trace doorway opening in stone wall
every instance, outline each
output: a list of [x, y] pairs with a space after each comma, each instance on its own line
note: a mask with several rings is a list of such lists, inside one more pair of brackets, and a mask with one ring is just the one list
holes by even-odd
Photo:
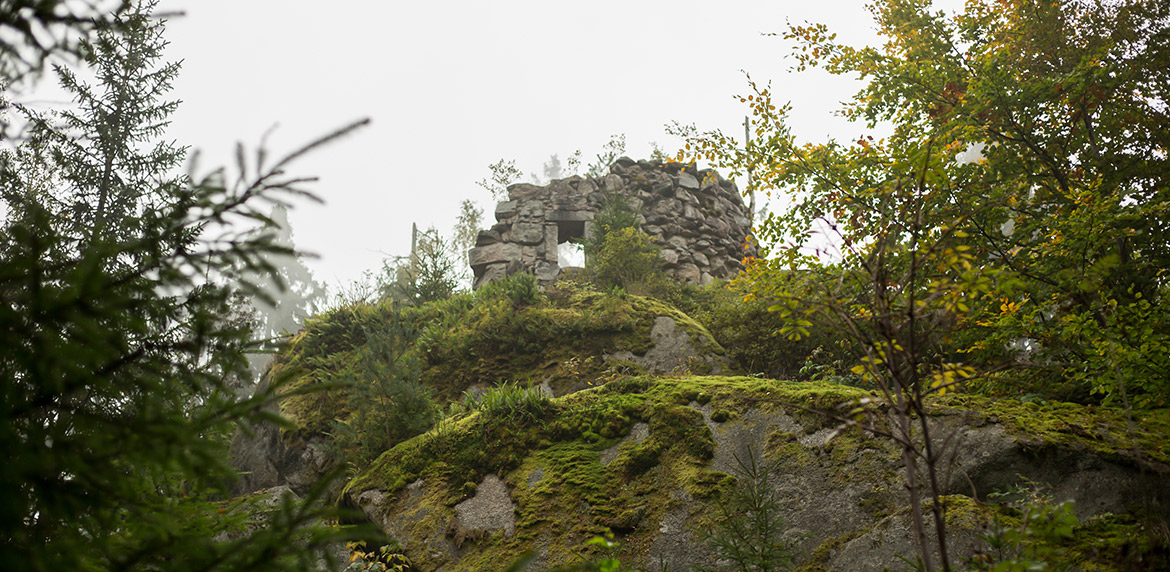
[[557, 249], [558, 265], [561, 269], [572, 267], [584, 268], [586, 264], [582, 243], [586, 230], [586, 221], [557, 221], [558, 230]]

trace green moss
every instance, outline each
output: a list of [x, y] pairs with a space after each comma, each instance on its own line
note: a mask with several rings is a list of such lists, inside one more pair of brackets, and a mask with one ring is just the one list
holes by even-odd
[[[724, 354], [709, 332], [689, 316], [662, 302], [629, 294], [600, 292], [567, 284], [543, 295], [518, 287], [481, 290], [403, 312], [421, 330], [410, 352], [422, 365], [422, 380], [436, 389], [441, 401], [455, 401], [470, 387], [494, 386], [506, 380], [528, 386], [546, 381], [559, 391], [594, 387], [557, 400], [545, 415], [521, 422], [465, 414], [386, 452], [345, 486], [346, 495], [377, 488], [393, 495], [422, 495], [421, 507], [409, 524], [419, 538], [445, 529], [457, 503], [474, 495], [486, 474], [498, 474], [507, 481], [518, 506], [516, 536], [492, 535], [478, 540], [477, 551], [459, 567], [492, 569], [538, 542], [550, 548], [552, 562], [563, 561], [587, 539], [608, 527], [625, 535], [622, 551], [644, 552], [657, 522], [679, 501], [668, 495], [681, 489], [696, 500], [710, 500], [735, 483], [733, 477], [708, 470], [715, 440], [694, 404], [701, 404], [715, 422], [726, 422], [751, 409], [788, 414], [802, 427], [795, 432], [772, 432], [768, 437], [764, 456], [800, 470], [816, 464], [842, 483], [900, 483], [900, 465], [896, 449], [886, 441], [847, 431], [822, 448], [800, 445], [801, 437], [838, 424], [820, 413], [873, 395], [865, 390], [826, 382], [800, 382], [733, 376], [707, 377], [709, 362], [691, 364], [689, 375], [655, 377], [633, 362], [604, 357], [622, 350], [642, 355], [652, 347], [650, 332], [658, 315], [672, 318], [700, 352]], [[1170, 411], [1136, 412], [1132, 425], [1116, 410], [1067, 404], [1039, 404], [953, 394], [934, 402], [934, 414], [974, 411], [986, 421], [1002, 422], [1009, 433], [1034, 446], [1092, 450], [1109, 459], [1162, 472], [1170, 465]], [[285, 439], [304, 440], [330, 432], [333, 421], [349, 416], [351, 394], [336, 383], [359, 362], [369, 328], [385, 324], [391, 307], [359, 303], [310, 320], [273, 363], [268, 379], [282, 382], [281, 412], [296, 424]], [[1075, 550], [1096, 563], [1164, 550], [1135, 519], [1110, 517], [1079, 527]], [[875, 518], [896, 513], [895, 492], [876, 486], [859, 500], [860, 508]], [[954, 497], [947, 522], [964, 527], [985, 517], [984, 508], [963, 497]], [[804, 569], [816, 570], [838, 546], [866, 531], [858, 531], [823, 542]], [[642, 442], [623, 440], [635, 423], [647, 422], [650, 435]], [[621, 443], [611, 464], [601, 465], [598, 452]], [[407, 546], [423, 569], [432, 551]], [[421, 491], [407, 486], [422, 479]]]
[[684, 479], [684, 489], [691, 497], [701, 500], [713, 499], [733, 488], [737, 481], [736, 477], [717, 471], [710, 471], [705, 469], [704, 465], [698, 464], [691, 464], [690, 466], [681, 468], [680, 473]]
[[1108, 514], [1091, 519], [1075, 528], [1067, 547], [1087, 564], [1083, 568], [1087, 570], [1116, 571], [1141, 569], [1148, 570], [1170, 570], [1170, 543], [1165, 536], [1156, 534], [1155, 529], [1166, 526], [1164, 521], [1159, 525], [1153, 524], [1149, 517], [1143, 518], [1131, 514], [1123, 515]]
[[1132, 425], [1126, 418], [1124, 411], [1111, 408], [1065, 403], [1040, 404], [1009, 399], [997, 399], [972, 395], [950, 395], [937, 401], [940, 410], [976, 411], [984, 420], [1002, 423], [1009, 433], [1038, 447], [1053, 445], [1082, 450], [1090, 450], [1110, 460], [1133, 466], [1165, 471], [1170, 469], [1170, 409], [1134, 411]]
[[[642, 525], [659, 521], [674, 502], [668, 491], [683, 489], [695, 498], [709, 498], [731, 478], [706, 469], [715, 444], [698, 410], [647, 395], [646, 391], [672, 384], [674, 378], [633, 378], [555, 400], [554, 412], [540, 422], [510, 427], [503, 433], [476, 414], [395, 447], [347, 485], [344, 495], [372, 489], [408, 496], [407, 485], [421, 478], [426, 485], [430, 514], [449, 512], [456, 503], [470, 496], [486, 474], [504, 475], [518, 506], [516, 534], [510, 539], [498, 534], [477, 541], [476, 560], [504, 562], [538, 540], [553, 551], [549, 559], [562, 562], [572, 559], [575, 547], [607, 528], [629, 535], [622, 543], [636, 546], [642, 536], [653, 534], [657, 527]], [[622, 440], [637, 422], [647, 422], [650, 435], [640, 443]], [[599, 452], [622, 442], [615, 460], [607, 466], [601, 465]], [[412, 557], [422, 546], [407, 546]], [[460, 566], [476, 567], [471, 561], [461, 561]], [[674, 396], [663, 390], [657, 397]]]
[[484, 300], [467, 307], [459, 305], [460, 317], [437, 322], [420, 337], [420, 351], [427, 361], [422, 380], [437, 389], [441, 398], [454, 401], [469, 386], [480, 384], [490, 385], [505, 380], [532, 383], [548, 380], [555, 387], [562, 389], [606, 381], [618, 375], [643, 373], [641, 366], [628, 362], [607, 361], [603, 356], [621, 351], [643, 354], [653, 347], [650, 332], [657, 316], [670, 316], [688, 333], [697, 348], [719, 354], [725, 353], [702, 326], [676, 309], [655, 300], [631, 295], [598, 292], [565, 284], [538, 303], [519, 308], [500, 300]]
[[[948, 526], [953, 530], [963, 529], [968, 530], [978, 529], [986, 525], [997, 512], [996, 507], [983, 504], [961, 495], [951, 495], [944, 497], [947, 509], [945, 519]], [[873, 531], [876, 527], [881, 525], [879, 520], [875, 525], [860, 528], [840, 535], [827, 538], [818, 545], [809, 556], [795, 568], [795, 572], [826, 572], [828, 563], [835, 553], [847, 543]], [[900, 507], [888, 514], [900, 513], [904, 516], [908, 514], [908, 508]], [[929, 510], [930, 502], [926, 501], [924, 510]]]
[[[773, 431], [767, 438], [765, 457], [802, 470], [815, 463], [843, 482], [900, 483], [897, 453], [887, 442], [850, 431], [821, 448], [801, 445], [800, 438], [826, 424], [812, 417], [804, 418], [797, 407], [827, 408], [870, 394], [854, 388], [743, 377], [641, 376], [614, 380], [606, 385], [555, 400], [548, 415], [534, 422], [496, 425], [473, 414], [393, 448], [347, 485], [347, 496], [373, 488], [405, 497], [422, 494], [424, 508], [406, 520], [420, 538], [446, 527], [457, 503], [472, 496], [486, 474], [499, 474], [507, 483], [517, 507], [516, 533], [510, 538], [498, 533], [480, 538], [458, 567], [472, 569], [509, 561], [535, 543], [549, 547], [549, 563], [572, 561], [583, 542], [609, 528], [621, 534], [623, 554], [644, 554], [654, 537], [657, 523], [678, 504], [675, 495], [680, 490], [693, 499], [709, 502], [736, 484], [733, 477], [709, 470], [715, 442], [699, 411], [688, 405], [703, 400], [716, 412], [738, 413], [750, 408], [783, 411], [810, 425], [795, 432]], [[1157, 547], [1132, 519], [1094, 521], [1079, 529], [1076, 552], [1096, 563], [1133, 552], [1156, 553]], [[947, 497], [947, 525], [968, 530], [981, 526], [997, 515], [1009, 523], [1010, 515], [962, 496]], [[893, 503], [897, 493], [877, 484], [859, 499], [859, 506], [876, 520], [906, 510]], [[803, 565], [803, 570], [819, 570], [842, 544], [865, 533], [868, 528], [825, 540]], [[412, 540], [405, 550], [417, 563], [429, 558], [426, 547]], [[624, 439], [638, 422], [648, 423], [650, 433], [642, 442]], [[599, 452], [620, 444], [612, 462], [602, 466]], [[423, 493], [404, 490], [420, 478], [425, 482]]]
[[873, 519], [880, 519], [893, 513], [899, 508], [896, 502], [896, 496], [892, 494], [887, 488], [875, 485], [872, 489], [861, 494], [857, 505], [861, 509]]
[[[360, 356], [357, 351], [348, 351], [301, 360], [295, 353], [291, 359], [279, 360], [273, 363], [268, 372], [269, 379], [284, 379], [279, 392], [281, 396], [279, 404], [281, 414], [294, 424], [290, 437], [304, 439], [329, 432], [333, 419], [346, 419], [352, 410], [350, 405], [351, 391], [341, 383], [341, 376], [354, 367]], [[296, 350], [296, 338], [292, 349]]]
[[293, 423], [292, 429], [284, 432], [286, 440], [304, 440], [331, 432], [334, 421], [348, 419], [353, 409], [351, 402], [353, 392], [346, 381], [357, 378], [356, 369], [363, 355], [368, 332], [385, 328], [393, 311], [388, 302], [373, 304], [352, 304], [306, 320], [305, 328], [292, 338], [281, 353], [275, 357], [266, 374], [266, 383], [278, 385], [280, 413]]
[[[995, 506], [979, 502], [964, 495], [947, 495], [942, 497], [942, 504], [945, 508], [944, 520], [949, 530], [955, 531], [962, 530], [977, 530], [985, 527], [996, 518], [1002, 518], [1002, 510]], [[932, 501], [928, 499], [924, 503], [924, 510], [929, 511], [933, 505]]]
[[[623, 376], [645, 374], [644, 368], [632, 362], [604, 357], [623, 350], [642, 355], [652, 347], [650, 332], [657, 316], [669, 316], [691, 336], [692, 342], [699, 349], [723, 355], [724, 351], [701, 325], [681, 312], [657, 300], [630, 295], [599, 292], [566, 283], [545, 296], [517, 287], [490, 288], [400, 312], [420, 330], [409, 355], [422, 364], [421, 381], [435, 390], [440, 406], [460, 400], [465, 390], [510, 381], [526, 386], [547, 381], [556, 391], [567, 392], [605, 383]], [[352, 391], [342, 383], [360, 362], [369, 329], [384, 327], [395, 310], [386, 302], [375, 304], [353, 304], [307, 320], [306, 326], [274, 360], [269, 379], [284, 379], [280, 412], [294, 423], [286, 438], [301, 441], [331, 433], [335, 421], [350, 418]]]
[[799, 436], [793, 433], [779, 430], [775, 430], [768, 435], [765, 442], [765, 457], [771, 459], [784, 459], [795, 462], [799, 466], [806, 466], [811, 463], [811, 454], [808, 449], [799, 443]]
[[848, 542], [867, 533], [869, 529], [864, 528], [825, 539], [804, 562], [800, 563], [794, 570], [798, 572], [827, 572], [826, 566], [833, 554]]

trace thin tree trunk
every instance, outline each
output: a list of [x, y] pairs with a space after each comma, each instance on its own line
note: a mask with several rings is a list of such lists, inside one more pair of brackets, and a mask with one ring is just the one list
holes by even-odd
[[[103, 170], [99, 180], [98, 197], [98, 204], [96, 208], [93, 231], [90, 240], [91, 245], [103, 233], [106, 222], [106, 213], [111, 189], [116, 148], [120, 147], [126, 137], [122, 133], [124, 126], [124, 116], [127, 96], [124, 85], [118, 92], [117, 103], [108, 123], [110, 131], [101, 137], [102, 152], [104, 156]], [[124, 69], [124, 83], [128, 84], [130, 79]]]
[[[756, 194], [753, 185], [752, 161], [749, 159], [748, 176], [747, 185], [749, 193], [749, 221], [754, 227], [756, 207]], [[744, 126], [745, 128], [745, 150], [749, 150], [751, 141], [750, 130], [750, 118], [745, 116]]]
[[936, 570], [934, 566], [926, 536], [925, 527], [922, 516], [920, 488], [917, 477], [917, 470], [916, 451], [913, 444], [912, 432], [908, 413], [905, 409], [906, 403], [899, 403], [896, 411], [905, 441], [902, 445], [902, 452], [906, 473], [914, 535], [922, 561], [923, 571], [932, 572]]
[[939, 484], [937, 478], [937, 460], [934, 455], [927, 418], [924, 412], [920, 412], [919, 416], [923, 434], [927, 471], [930, 482], [932, 501], [932, 511], [937, 537], [937, 545], [940, 552], [940, 562], [943, 571], [949, 572], [950, 570], [945, 519], [943, 501]]

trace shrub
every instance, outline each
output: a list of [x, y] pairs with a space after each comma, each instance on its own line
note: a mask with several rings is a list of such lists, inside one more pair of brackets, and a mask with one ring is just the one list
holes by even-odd
[[335, 437], [340, 450], [352, 466], [363, 466], [400, 441], [427, 431], [438, 417], [438, 409], [433, 397], [433, 390], [419, 382], [420, 367], [417, 358], [408, 350], [417, 333], [409, 322], [403, 319], [399, 311], [394, 310], [381, 328], [368, 328], [365, 335], [366, 345], [358, 362], [343, 375], [342, 383], [352, 387], [352, 412], [349, 419], [335, 423]]
[[377, 286], [382, 298], [393, 300], [398, 303], [415, 306], [450, 298], [458, 288], [459, 260], [453, 251], [453, 245], [437, 233], [433, 227], [418, 234], [417, 242], [410, 256], [398, 258], [394, 264], [384, 261], [381, 273], [377, 278]]
[[747, 571], [751, 570], [764, 572], [789, 568], [796, 558], [796, 549], [792, 540], [784, 537], [785, 523], [781, 517], [781, 500], [770, 483], [770, 467], [760, 465], [755, 454], [750, 451], [746, 460], [736, 457], [737, 487], [719, 498], [717, 507], [715, 528], [706, 533], [707, 544], [718, 555], [733, 562], [736, 569]]
[[587, 260], [594, 256], [602, 247], [609, 236], [624, 229], [630, 228], [639, 229], [638, 214], [630, 204], [627, 196], [611, 191], [607, 191], [604, 196], [592, 222], [591, 232], [582, 242]]
[[656, 281], [666, 280], [658, 248], [648, 234], [632, 227], [627, 227], [608, 234], [589, 260], [588, 267], [595, 283], [602, 288], [611, 288], [618, 287], [628, 290], [636, 290], [640, 287], [644, 290], [653, 289]]
[[523, 273], [517, 273], [500, 280], [486, 284], [476, 291], [475, 296], [480, 302], [495, 300], [507, 300], [514, 308], [520, 308], [538, 303], [545, 298], [534, 275]]
[[967, 563], [972, 570], [996, 572], [1022, 572], [1032, 570], [1066, 571], [1071, 569], [1078, 559], [1061, 545], [1074, 537], [1074, 529], [1079, 525], [1072, 501], [1054, 503], [1033, 487], [1016, 490], [1006, 496], [1022, 494], [1023, 498], [1014, 503], [1010, 503], [1009, 507], [1019, 510], [1018, 525], [1010, 525], [997, 518], [984, 538], [987, 549]]
[[724, 284], [717, 283], [702, 287], [691, 286], [678, 289], [673, 303], [705, 326], [720, 345], [726, 349], [743, 371], [752, 374], [762, 374], [770, 378], [809, 379], [821, 370], [807, 365], [821, 366], [830, 365], [846, 356], [829, 328], [810, 328], [810, 335], [800, 340], [790, 340], [782, 331], [785, 322], [778, 313], [769, 311], [771, 302], [755, 297], [748, 297], [738, 283]]
[[539, 420], [552, 409], [552, 400], [539, 386], [523, 387], [518, 384], [506, 382], [498, 386], [490, 389], [481, 395], [466, 393], [465, 406], [469, 409], [479, 411], [482, 417], [490, 419], [514, 421]]

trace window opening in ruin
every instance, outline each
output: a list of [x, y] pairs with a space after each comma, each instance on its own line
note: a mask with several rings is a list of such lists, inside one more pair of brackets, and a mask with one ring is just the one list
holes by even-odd
[[558, 244], [558, 266], [562, 268], [573, 267], [584, 267], [585, 264], [583, 248], [582, 244], [575, 242], [565, 242]]
[[586, 263], [582, 245], [580, 241], [585, 236], [585, 221], [558, 221], [558, 245], [557, 249], [558, 261], [558, 266], [562, 268], [573, 267], [584, 267]]

